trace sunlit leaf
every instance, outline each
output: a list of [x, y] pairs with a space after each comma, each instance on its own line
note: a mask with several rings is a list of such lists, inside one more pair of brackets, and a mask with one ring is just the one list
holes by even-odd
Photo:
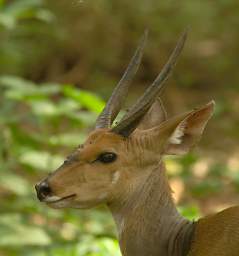
[[78, 254], [81, 255], [92, 256], [96, 256], [103, 255], [101, 256], [110, 255], [120, 256], [121, 254], [119, 249], [118, 242], [115, 240], [107, 238], [103, 238], [95, 239], [91, 237], [87, 236], [78, 244]]
[[20, 163], [25, 164], [37, 170], [48, 171], [48, 172], [53, 170], [56, 168], [63, 162], [64, 158], [58, 155], [53, 155], [48, 152], [42, 151], [35, 151], [30, 149], [26, 149], [20, 154], [19, 159]]
[[1, 76], [0, 79], [0, 84], [5, 87], [9, 89], [13, 89], [21, 91], [31, 90], [35, 89], [35, 84], [32, 82], [26, 80], [19, 77], [13, 76]]
[[4, 215], [0, 215], [0, 227], [1, 233], [0, 246], [17, 246], [22, 245], [20, 246], [29, 245], [47, 245], [51, 242], [50, 238], [44, 230], [36, 226], [32, 226], [28, 224], [24, 224], [20, 215], [8, 213]]
[[195, 206], [180, 206], [182, 207], [178, 207], [179, 212], [186, 218], [190, 220], [197, 220], [200, 216], [201, 215], [199, 209]]
[[57, 145], [72, 146], [74, 147], [80, 144], [84, 141], [85, 137], [85, 135], [81, 133], [66, 133], [64, 134], [54, 135], [49, 138], [49, 143], [56, 146]]
[[54, 17], [53, 13], [46, 9], [42, 9], [38, 10], [35, 14], [35, 17], [39, 19], [40, 20], [47, 22], [51, 22], [55, 20], [55, 15]]
[[60, 91], [60, 86], [57, 84], [44, 84], [40, 86], [38, 86], [32, 82], [29, 81], [18, 77], [12, 76], [1, 76], [0, 79], [0, 86], [6, 87], [5, 96], [8, 98], [16, 100], [31, 100], [37, 98], [43, 98], [50, 95], [57, 93]]
[[0, 16], [0, 25], [4, 27], [9, 30], [14, 28], [16, 24], [16, 22], [15, 18], [10, 15], [5, 14], [1, 13]]
[[79, 119], [81, 116], [81, 112], [77, 113], [80, 109], [80, 104], [78, 104], [74, 101], [69, 99], [62, 100], [58, 102], [54, 102], [48, 99], [40, 99], [36, 100], [32, 100], [28, 101], [28, 103], [31, 107], [33, 111], [34, 114], [39, 115], [52, 117], [50, 116], [61, 116], [63, 115], [67, 117], [72, 117], [73, 114], [78, 115], [79, 115]]
[[104, 103], [100, 98], [93, 94], [79, 89], [74, 88], [74, 87], [69, 85], [65, 85], [63, 88], [63, 91], [66, 96], [71, 98], [75, 100], [80, 103], [81, 103], [82, 106], [85, 107], [90, 110], [94, 111], [98, 113], [103, 109], [104, 105]]
[[59, 108], [52, 102], [48, 100], [41, 100], [39, 101], [33, 101], [32, 100], [31, 105], [33, 112], [34, 113], [38, 115], [51, 116], [55, 116], [60, 114]]
[[92, 112], [86, 111], [83, 111], [79, 112], [70, 112], [66, 115], [73, 120], [74, 120], [81, 123], [83, 125], [87, 127], [90, 127], [95, 124], [95, 121], [97, 117], [97, 114]]
[[23, 196], [28, 194], [30, 190], [30, 186], [26, 179], [25, 179], [19, 175], [3, 172], [0, 176], [0, 187], [4, 187], [3, 188], [13, 192], [16, 194], [20, 196]]

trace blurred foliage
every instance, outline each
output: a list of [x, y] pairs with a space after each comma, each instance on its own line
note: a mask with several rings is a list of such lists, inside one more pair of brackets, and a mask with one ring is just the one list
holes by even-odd
[[170, 82], [177, 85], [168, 88], [165, 96], [168, 108], [173, 112], [211, 99], [213, 95], [217, 102], [214, 124], [210, 124], [202, 143], [204, 151], [198, 151], [180, 158], [171, 157], [166, 159], [168, 171], [180, 212], [189, 219], [196, 219], [203, 213], [222, 208], [238, 201], [239, 181], [239, 150], [238, 146], [239, 104], [239, 75], [237, 71], [238, 55], [238, 4], [236, 0], [204, 1], [158, 1], [154, 0], [138, 1], [75, 0], [71, 1], [61, 0], [56, 1], [40, 0], [0, 0], [0, 141], [0, 256], [67, 256], [120, 255], [115, 236], [114, 224], [110, 215], [104, 208], [86, 211], [66, 210], [59, 211], [46, 208], [36, 201], [33, 184], [48, 172], [54, 170], [63, 160], [65, 155], [84, 140], [97, 115], [103, 107], [105, 101], [88, 90], [93, 90], [106, 98], [120, 77], [133, 51], [140, 35], [147, 26], [150, 30], [150, 38], [141, 69], [137, 78], [134, 92], [130, 97], [134, 98], [142, 91], [145, 84], [152, 80], [173, 47], [178, 36], [185, 27], [189, 27], [189, 39], [181, 60]]
[[[85, 91], [77, 89], [70, 85], [48, 84], [38, 85], [32, 82], [12, 76], [1, 76], [0, 81], [1, 93], [0, 114], [1, 143], [0, 150], [0, 164], [1, 168], [0, 179], [1, 183], [0, 190], [0, 200], [1, 204], [0, 215], [0, 230], [1, 236], [0, 247], [5, 255], [106, 255], [110, 254], [119, 255], [117, 243], [113, 238], [115, 234], [110, 216], [101, 209], [92, 212], [58, 211], [47, 209], [38, 203], [35, 194], [33, 184], [40, 179], [41, 172], [49, 172], [59, 166], [64, 159], [64, 150], [69, 151], [80, 143], [84, 138], [89, 126], [93, 125], [97, 113], [102, 110], [104, 103], [95, 95]], [[59, 146], [63, 149], [58, 150]]]

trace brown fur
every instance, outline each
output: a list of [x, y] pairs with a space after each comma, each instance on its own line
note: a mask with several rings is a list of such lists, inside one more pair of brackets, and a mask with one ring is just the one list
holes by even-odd
[[[138, 127], [130, 137], [124, 137], [114, 133], [109, 129], [98, 129], [92, 132], [83, 145], [78, 148], [68, 157], [66, 162], [45, 180], [49, 184], [51, 191], [50, 197], [45, 199], [48, 205], [55, 208], [73, 207], [78, 208], [89, 208], [102, 203], [107, 204], [112, 213], [118, 228], [120, 247], [124, 256], [210, 256], [214, 255], [221, 256], [239, 256], [239, 233], [236, 226], [239, 222], [239, 207], [230, 208], [218, 214], [203, 218], [196, 223], [192, 223], [180, 216], [172, 199], [170, 189], [162, 160], [163, 154], [185, 154], [197, 143], [201, 136], [206, 124], [213, 112], [213, 101], [200, 108], [165, 121], [166, 116], [161, 102], [156, 102]], [[97, 161], [99, 155], [105, 152], [114, 152], [117, 156], [115, 161], [107, 164]], [[155, 111], [159, 111], [159, 115], [155, 115]]]
[[239, 206], [234, 206], [216, 214], [205, 217], [201, 219], [196, 223], [195, 236], [194, 236], [191, 250], [188, 256], [238, 256], [239, 254]]

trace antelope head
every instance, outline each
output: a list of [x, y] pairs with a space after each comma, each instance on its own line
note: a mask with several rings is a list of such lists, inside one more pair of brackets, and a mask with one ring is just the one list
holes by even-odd
[[80, 145], [72, 154], [68, 156], [64, 162], [58, 169], [36, 185], [36, 189], [39, 200], [54, 208], [62, 208], [66, 207], [79, 208], [89, 208], [102, 203], [109, 203], [126, 200], [129, 194], [139, 187], [145, 180], [150, 171], [153, 167], [158, 165], [161, 159], [164, 154], [181, 154], [185, 153], [197, 142], [201, 135], [208, 120], [212, 114], [214, 102], [210, 102], [202, 107], [172, 118], [167, 119], [163, 106], [158, 97], [162, 91], [163, 87], [173, 68], [183, 48], [186, 38], [186, 32], [182, 34], [176, 46], [164, 67], [153, 83], [149, 86], [145, 92], [123, 117], [117, 125], [112, 124], [121, 109], [131, 81], [138, 68], [141, 61], [143, 49], [147, 38], [147, 32], [145, 32], [134, 55], [129, 64], [123, 76], [113, 92], [104, 109], [97, 119], [95, 130], [90, 133], [84, 144]]

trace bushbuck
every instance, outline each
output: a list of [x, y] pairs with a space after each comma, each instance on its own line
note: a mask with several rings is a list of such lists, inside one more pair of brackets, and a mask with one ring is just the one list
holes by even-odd
[[121, 109], [129, 88], [130, 83], [139, 66], [147, 36], [147, 32], [145, 32], [123, 76], [114, 90], [104, 109], [97, 119], [95, 130], [90, 133], [84, 144], [80, 145], [64, 162], [58, 169], [36, 185], [36, 189], [39, 200], [54, 208], [90, 208], [103, 203], [107, 205], [112, 214], [117, 226], [120, 247], [123, 256], [239, 256], [239, 207], [232, 207], [214, 215], [202, 218], [195, 222], [187, 220], [179, 214], [172, 198], [163, 160], [164, 155], [179, 155], [186, 154], [199, 140], [208, 121], [213, 114], [214, 102], [212, 101], [198, 108], [171, 118], [167, 118], [163, 105], [159, 97], [164, 85], [174, 66], [183, 48], [186, 38], [186, 31], [182, 34], [168, 61], [154, 81], [117, 124], [112, 124]]

